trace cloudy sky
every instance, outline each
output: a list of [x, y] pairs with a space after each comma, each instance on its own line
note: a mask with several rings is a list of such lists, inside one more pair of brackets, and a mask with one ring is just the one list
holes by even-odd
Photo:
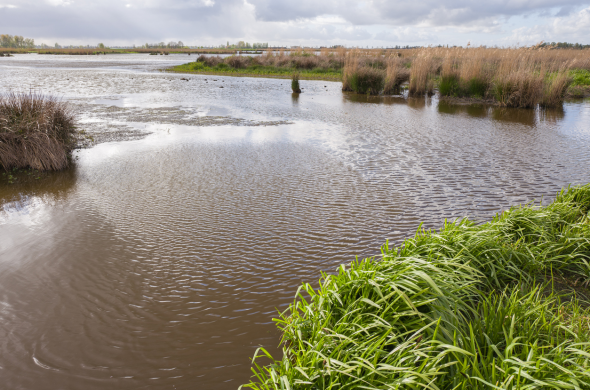
[[349, 46], [375, 46], [449, 44], [496, 45], [503, 46], [532, 44], [542, 41], [563, 41], [590, 44], [590, 1], [566, 0], [352, 0], [0, 0], [0, 33], [34, 38], [37, 44], [94, 44], [101, 42], [111, 46], [181, 40], [187, 45], [216, 45], [243, 40], [250, 42], [267, 42], [271, 45], [308, 45], [312, 46], [341, 44]]

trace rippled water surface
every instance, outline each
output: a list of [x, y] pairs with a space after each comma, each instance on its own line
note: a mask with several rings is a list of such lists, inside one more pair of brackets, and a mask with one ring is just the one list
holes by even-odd
[[590, 102], [571, 102], [559, 111], [510, 110], [486, 107], [451, 106], [435, 99], [372, 98], [342, 94], [340, 82], [302, 81], [303, 95], [291, 95], [289, 80], [167, 74], [158, 69], [188, 61], [188, 56], [109, 55], [105, 56], [53, 56], [21, 55], [0, 59], [0, 91], [36, 89], [68, 99], [79, 114], [87, 148], [77, 151], [73, 169], [49, 175], [20, 177], [10, 185], [4, 175], [0, 182], [0, 384], [6, 389], [235, 389], [250, 378], [250, 358], [259, 345], [277, 353], [279, 335], [271, 319], [290, 303], [300, 282], [316, 283], [321, 271], [331, 272], [356, 257], [376, 256], [385, 240], [400, 242], [420, 226], [439, 227], [446, 218], [469, 217], [483, 221], [511, 205], [553, 197], [558, 189], [571, 183], [590, 183]]

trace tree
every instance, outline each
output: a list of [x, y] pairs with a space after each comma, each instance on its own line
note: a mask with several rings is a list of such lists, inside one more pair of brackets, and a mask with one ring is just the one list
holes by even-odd
[[2, 34], [1, 36], [0, 34], [0, 47], [6, 47], [4, 48], [13, 47], [13, 37], [10, 35], [6, 34]]
[[106, 46], [102, 43], [99, 43], [98, 46], [98, 48], [104, 49], [105, 47]]

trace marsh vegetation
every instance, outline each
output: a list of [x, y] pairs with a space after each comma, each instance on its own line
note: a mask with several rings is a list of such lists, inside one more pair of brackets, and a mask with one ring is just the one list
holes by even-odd
[[54, 97], [34, 92], [26, 93], [8, 93], [0, 96], [0, 166], [5, 170], [17, 168], [31, 168], [42, 171], [47, 170], [60, 170], [69, 166], [70, 154], [75, 145], [75, 118], [67, 103]]
[[235, 55], [224, 58], [217, 56], [201, 56], [194, 62], [174, 67], [169, 70], [178, 72], [279, 77], [289, 78], [293, 72], [299, 72], [301, 78], [336, 80], [342, 80], [342, 90], [370, 95], [407, 93], [412, 96], [432, 95], [437, 90], [444, 99], [464, 98], [510, 107], [530, 108], [538, 106], [547, 107], [560, 106], [567, 97], [582, 97], [590, 95], [590, 50], [556, 49], [550, 46], [537, 46], [530, 48], [431, 48], [398, 50], [326, 49], [320, 50], [266, 51], [264, 55], [257, 57]]
[[337, 80], [341, 79], [341, 73], [344, 57], [337, 55], [318, 55], [308, 51], [300, 51], [286, 52], [281, 50], [277, 52], [267, 51], [262, 56], [235, 55], [227, 57], [200, 55], [195, 62], [174, 67], [169, 70], [184, 73], [226, 74], [248, 76], [259, 76], [291, 78], [294, 73], [299, 73], [300, 79], [314, 79]]
[[551, 205], [544, 207], [516, 207], [499, 214], [490, 222], [479, 225], [466, 219], [447, 223], [438, 231], [419, 229], [415, 237], [405, 240], [399, 247], [382, 246], [382, 259], [369, 258], [340, 267], [336, 275], [323, 274], [318, 290], [307, 284], [301, 285], [296, 301], [275, 321], [282, 332], [283, 358], [276, 360], [262, 348], [255, 358], [271, 358], [271, 364], [262, 367], [255, 359], [254, 378], [246, 387], [254, 389], [391, 389], [403, 387], [419, 389], [580, 389], [590, 387], [590, 310], [588, 306], [590, 275], [590, 185], [562, 190]]

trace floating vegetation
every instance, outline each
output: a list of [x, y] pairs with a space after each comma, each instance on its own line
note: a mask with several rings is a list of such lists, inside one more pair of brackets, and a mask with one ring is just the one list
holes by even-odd
[[[336, 275], [323, 274], [318, 290], [307, 284], [301, 286], [296, 300], [276, 321], [282, 333], [283, 358], [276, 360], [264, 349], [259, 349], [255, 356], [252, 381], [243, 387], [255, 389], [533, 389], [590, 389], [590, 310], [587, 303], [590, 279], [590, 184], [561, 191], [553, 203], [546, 207], [529, 205], [512, 208], [498, 215], [490, 222], [479, 225], [466, 219], [454, 223], [446, 222], [440, 231], [419, 229], [415, 237], [406, 240], [398, 247], [382, 246], [382, 260], [372, 258], [354, 261], [347, 267], [341, 266]], [[259, 358], [269, 358], [272, 364], [260, 365]]]

